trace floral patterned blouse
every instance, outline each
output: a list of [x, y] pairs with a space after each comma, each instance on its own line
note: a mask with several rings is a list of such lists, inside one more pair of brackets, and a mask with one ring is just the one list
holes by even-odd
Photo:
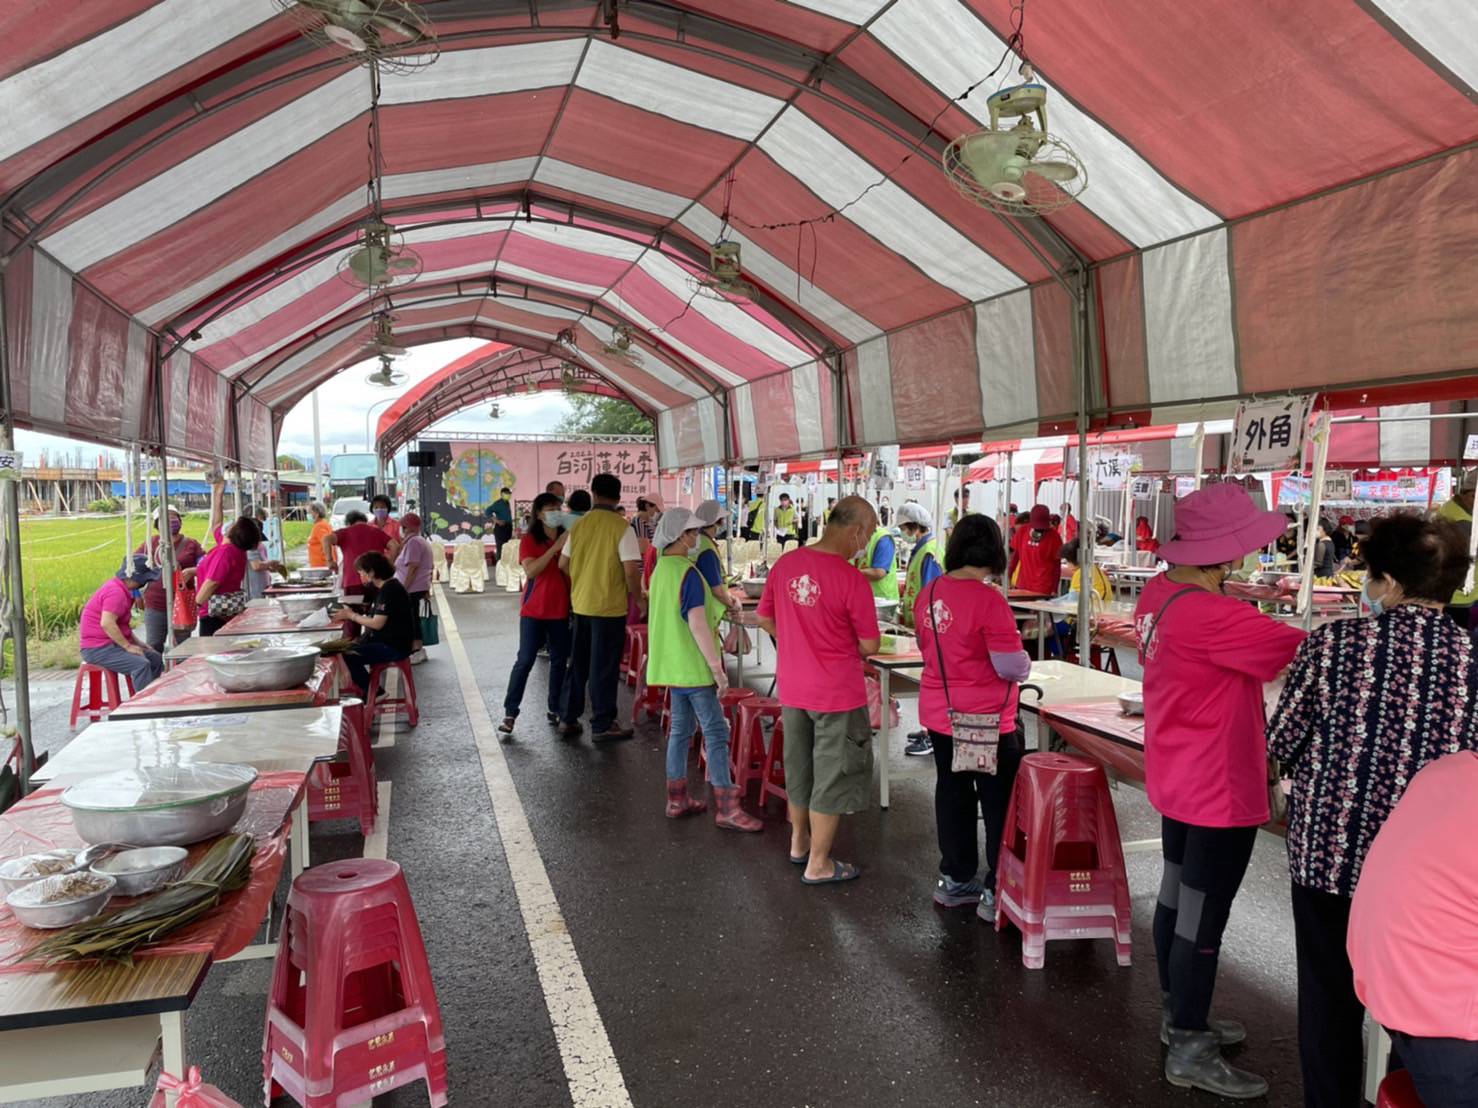
[[1478, 662], [1471, 637], [1436, 609], [1403, 604], [1377, 617], [1339, 620], [1314, 631], [1298, 650], [1268, 732], [1269, 751], [1285, 761], [1296, 756], [1288, 815], [1288, 851], [1292, 881], [1311, 889], [1352, 896], [1368, 849], [1413, 776], [1430, 761], [1461, 749], [1478, 749]]

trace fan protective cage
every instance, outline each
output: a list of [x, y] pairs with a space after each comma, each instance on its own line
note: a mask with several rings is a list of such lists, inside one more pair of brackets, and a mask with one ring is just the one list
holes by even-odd
[[945, 148], [942, 160], [945, 174], [956, 190], [973, 203], [1007, 215], [1026, 216], [1047, 214], [1076, 202], [1088, 183], [1086, 166], [1064, 139], [1052, 134], [1033, 131], [1032, 136], [1038, 147], [1030, 162], [1063, 162], [1073, 165], [1077, 172], [1072, 180], [1065, 182], [1052, 181], [1028, 169], [1020, 183], [1026, 194], [1019, 199], [1004, 199], [989, 191], [988, 183], [978, 181], [961, 156], [961, 146], [981, 132], [973, 132], [956, 139]]
[[288, 14], [303, 36], [320, 45], [355, 58], [361, 65], [377, 65], [382, 71], [406, 73], [436, 62], [440, 52], [434, 27], [422, 8], [409, 0], [274, 0], [278, 8]]

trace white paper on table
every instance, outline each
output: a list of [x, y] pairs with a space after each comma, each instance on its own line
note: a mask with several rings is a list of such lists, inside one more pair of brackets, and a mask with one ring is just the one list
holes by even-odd
[[326, 608], [319, 608], [309, 615], [305, 617], [297, 623], [297, 628], [307, 630], [326, 629], [333, 625]]

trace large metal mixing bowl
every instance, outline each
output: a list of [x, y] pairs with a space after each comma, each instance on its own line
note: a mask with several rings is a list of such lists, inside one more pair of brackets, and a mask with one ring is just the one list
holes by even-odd
[[256, 768], [226, 762], [145, 768], [106, 774], [79, 782], [62, 792], [62, 802], [71, 812], [76, 831], [87, 843], [124, 842], [141, 846], [182, 846], [221, 835], [237, 823], [245, 810], [250, 789], [257, 776]]
[[313, 674], [320, 652], [317, 646], [298, 647], [267, 647], [241, 654], [208, 655], [206, 660], [218, 684], [226, 690], [235, 692], [268, 691], [292, 688], [306, 683]]
[[287, 618], [294, 621], [299, 621], [318, 610], [329, 606], [333, 601], [332, 593], [324, 592], [307, 595], [285, 595], [277, 597], [276, 601]]

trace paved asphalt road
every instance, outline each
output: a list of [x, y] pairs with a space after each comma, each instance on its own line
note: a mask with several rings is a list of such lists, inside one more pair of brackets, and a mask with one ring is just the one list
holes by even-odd
[[[1170, 1089], [1160, 1076], [1159, 999], [1149, 925], [1160, 874], [1156, 855], [1129, 857], [1134, 907], [1134, 965], [1120, 969], [1109, 942], [1049, 943], [1045, 970], [1023, 969], [1018, 934], [995, 932], [966, 911], [938, 911], [929, 899], [937, 863], [929, 777], [894, 782], [893, 807], [846, 820], [837, 853], [864, 866], [864, 877], [846, 886], [806, 889], [788, 862], [785, 818], [772, 803], [764, 834], [721, 833], [707, 816], [672, 822], [663, 818], [663, 742], [651, 725], [615, 748], [558, 739], [542, 720], [546, 663], [539, 663], [526, 694], [524, 723], [503, 752], [632, 1103], [641, 1108], [797, 1108], [1012, 1105], [1046, 1108], [1212, 1104], [1212, 1097]], [[388, 855], [405, 867], [427, 942], [446, 1027], [452, 1104], [559, 1108], [573, 1103], [448, 648], [442, 644], [417, 671], [421, 726], [378, 754], [380, 777], [394, 782]], [[1217, 1010], [1246, 1021], [1252, 1034], [1236, 1058], [1272, 1081], [1269, 1105], [1299, 1103], [1292, 936], [1282, 844], [1262, 838], [1224, 943]], [[260, 1043], [270, 961], [215, 967], [185, 1022], [189, 1053], [208, 1078], [245, 1104], [260, 1104]], [[504, 684], [516, 650], [516, 598], [491, 592], [452, 600], [453, 610], [491, 719], [501, 719]], [[315, 861], [355, 855], [363, 844], [353, 824], [315, 824], [311, 842]], [[1123, 787], [1115, 797], [1125, 841], [1155, 835], [1157, 822], [1140, 792]], [[58, 1108], [142, 1106], [141, 1090], [37, 1102]], [[37, 732], [56, 747], [66, 733], [66, 698], [45, 697]], [[376, 1105], [424, 1105], [424, 1091], [414, 1086], [378, 1099]], [[895, 753], [896, 770], [925, 768]]]

